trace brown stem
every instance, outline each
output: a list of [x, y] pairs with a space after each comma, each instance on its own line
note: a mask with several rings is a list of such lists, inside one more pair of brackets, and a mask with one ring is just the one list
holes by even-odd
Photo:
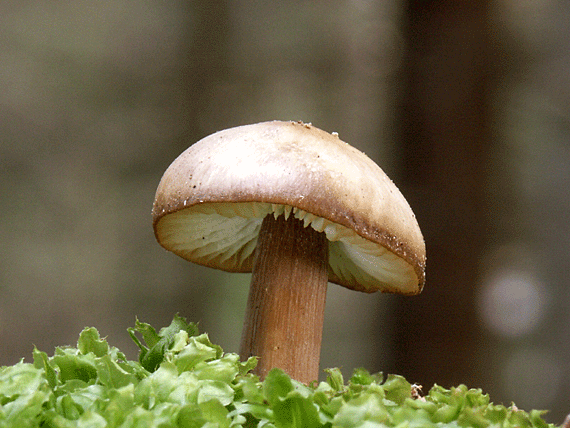
[[286, 221], [283, 215], [276, 219], [270, 214], [263, 221], [259, 234], [241, 344], [240, 356], [243, 360], [254, 355], [259, 357], [259, 362], [255, 372], [263, 379], [271, 368], [277, 367], [282, 369], [293, 378], [306, 384], [318, 378], [320, 353], [328, 274], [328, 242], [325, 235], [316, 231], [310, 227], [303, 227], [303, 222], [291, 216]]

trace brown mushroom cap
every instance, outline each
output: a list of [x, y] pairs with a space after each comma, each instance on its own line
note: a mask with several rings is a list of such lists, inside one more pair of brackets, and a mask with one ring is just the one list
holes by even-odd
[[422, 290], [425, 279], [425, 243], [416, 219], [409, 205], [395, 185], [369, 157], [338, 138], [311, 125], [298, 122], [273, 121], [232, 128], [215, 133], [197, 142], [180, 155], [165, 172], [158, 187], [152, 212], [155, 237], [163, 247], [190, 261], [207, 266], [233, 272], [251, 272], [257, 237], [263, 219], [267, 214], [293, 216], [320, 232], [324, 232], [329, 242], [329, 281], [363, 292], [383, 291], [405, 294], [416, 294]]

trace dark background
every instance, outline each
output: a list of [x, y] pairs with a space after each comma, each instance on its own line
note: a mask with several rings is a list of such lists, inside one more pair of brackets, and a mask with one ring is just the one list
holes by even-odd
[[355, 367], [404, 375], [428, 389], [434, 383], [448, 387], [462, 383], [490, 392], [493, 402], [551, 410], [546, 419], [559, 424], [570, 409], [570, 284], [568, 278], [570, 246], [570, 3], [563, 1], [319, 1], [308, 2], [100, 0], [16, 1], [0, 3], [0, 154], [2, 210], [0, 216], [0, 364], [14, 364], [23, 356], [29, 361], [33, 345], [51, 354], [56, 345], [74, 344], [83, 326], [94, 326], [132, 359], [137, 353], [126, 332], [136, 317], [157, 327], [166, 326], [176, 312], [199, 324], [225, 351], [237, 352], [249, 279], [248, 275], [228, 274], [192, 265], [163, 250], [155, 242], [149, 218], [154, 192], [164, 170], [175, 157], [196, 140], [223, 128], [274, 119], [301, 120], [333, 133], [371, 156], [399, 186], [417, 215], [425, 237], [428, 254], [427, 284], [421, 296], [366, 295], [330, 286], [321, 367], [340, 366], [348, 377]]

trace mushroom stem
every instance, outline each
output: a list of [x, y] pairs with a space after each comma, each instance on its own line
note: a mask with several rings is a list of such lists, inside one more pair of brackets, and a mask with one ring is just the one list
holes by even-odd
[[320, 353], [328, 276], [328, 243], [325, 234], [316, 231], [291, 215], [286, 221], [283, 215], [275, 219], [273, 215], [268, 215], [263, 221], [258, 238], [240, 352], [241, 359], [246, 359], [252, 356], [259, 356], [259, 362], [254, 372], [263, 379], [272, 368], [277, 367], [285, 371], [293, 378], [306, 384], [318, 379]]

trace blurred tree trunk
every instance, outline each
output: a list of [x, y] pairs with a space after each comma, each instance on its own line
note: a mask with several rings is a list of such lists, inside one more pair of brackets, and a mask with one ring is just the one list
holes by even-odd
[[[182, 117], [184, 121], [182, 132], [176, 135], [172, 142], [165, 144], [161, 154], [163, 158], [160, 162], [165, 168], [181, 153], [198, 140], [217, 130], [212, 127], [213, 120], [211, 116], [210, 101], [215, 86], [227, 79], [229, 71], [228, 64], [230, 19], [227, 0], [214, 0], [206, 2], [184, 2], [187, 23], [186, 43], [181, 47], [181, 84], [179, 97], [171, 109], [183, 108], [182, 114], [176, 112], [172, 117]], [[207, 287], [192, 286], [188, 284], [207, 284], [212, 282], [212, 273], [201, 269], [196, 270], [191, 264], [184, 264], [184, 272], [194, 275], [190, 278], [181, 273], [178, 288], [167, 296], [172, 300], [166, 303], [178, 310], [180, 314], [192, 320], [208, 320], [209, 300], [216, 290], [212, 284]]]
[[486, 241], [487, 221], [487, 199], [486, 190], [490, 144], [489, 68], [488, 19], [489, 1], [472, 2], [408, 0], [405, 20], [407, 45], [405, 94], [401, 113], [403, 169], [403, 190], [416, 214], [425, 237], [427, 249], [427, 282], [423, 293], [418, 297], [398, 299], [396, 312], [397, 324], [395, 335], [395, 371], [406, 376], [410, 381], [423, 384], [426, 390], [435, 383], [447, 387], [463, 383], [475, 387], [480, 386], [481, 378], [478, 374], [476, 359], [480, 337], [475, 302], [480, 260]]
[[210, 101], [215, 86], [227, 79], [229, 74], [228, 61], [230, 45], [229, 35], [230, 27], [229, 5], [227, 0], [215, 0], [206, 2], [190, 2], [186, 5], [189, 18], [187, 51], [183, 71], [185, 84], [182, 90], [181, 102], [185, 110], [184, 115], [187, 119], [186, 130], [182, 137], [178, 151], [185, 149], [192, 143], [219, 129], [211, 129], [212, 118], [207, 115], [211, 114]]

